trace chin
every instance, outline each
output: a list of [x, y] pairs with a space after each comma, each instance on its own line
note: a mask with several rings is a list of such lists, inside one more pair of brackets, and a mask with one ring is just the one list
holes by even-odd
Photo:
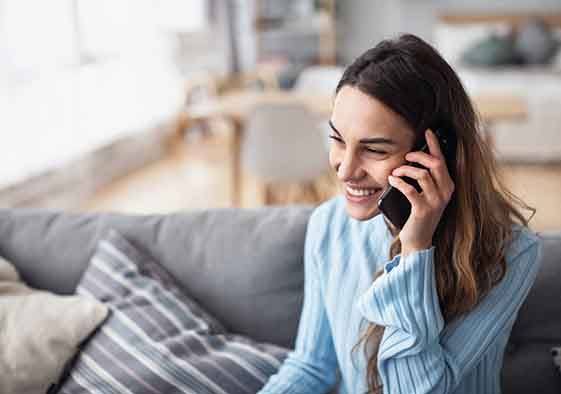
[[381, 213], [379, 209], [376, 205], [372, 207], [363, 207], [357, 206], [351, 202], [347, 201], [346, 204], [346, 211], [349, 216], [357, 220], [362, 221], [368, 220], [380, 214]]

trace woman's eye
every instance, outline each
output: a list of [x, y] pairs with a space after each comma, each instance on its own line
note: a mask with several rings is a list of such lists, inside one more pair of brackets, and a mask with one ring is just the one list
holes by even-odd
[[376, 150], [375, 149], [365, 148], [365, 150], [372, 153], [381, 154], [385, 154], [388, 152]]

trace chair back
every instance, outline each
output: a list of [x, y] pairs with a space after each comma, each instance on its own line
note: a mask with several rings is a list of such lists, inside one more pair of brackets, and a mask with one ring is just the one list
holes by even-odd
[[255, 176], [266, 182], [291, 182], [312, 181], [323, 174], [328, 169], [328, 160], [322, 133], [318, 125], [317, 120], [303, 105], [296, 104], [264, 104], [256, 107], [250, 115], [242, 141], [242, 166]]

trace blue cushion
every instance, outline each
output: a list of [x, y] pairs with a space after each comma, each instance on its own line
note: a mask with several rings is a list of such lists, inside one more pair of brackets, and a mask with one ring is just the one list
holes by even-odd
[[520, 57], [516, 50], [513, 38], [509, 36], [505, 36], [505, 37], [492, 34], [467, 49], [462, 56], [462, 60], [465, 64], [473, 66], [498, 66], [519, 64], [521, 62]]

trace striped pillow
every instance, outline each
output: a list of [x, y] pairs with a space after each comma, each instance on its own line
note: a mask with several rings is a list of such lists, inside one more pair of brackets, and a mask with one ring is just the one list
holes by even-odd
[[256, 393], [277, 370], [289, 351], [272, 344], [257, 343], [246, 337], [226, 333], [222, 325], [183, 293], [171, 275], [158, 264], [135, 248], [115, 230], [111, 230], [106, 238], [100, 241], [90, 263], [77, 288], [79, 294], [91, 296], [108, 304], [111, 310], [109, 318], [83, 347], [59, 392], [63, 394], [90, 393], [178, 393], [215, 394]]

